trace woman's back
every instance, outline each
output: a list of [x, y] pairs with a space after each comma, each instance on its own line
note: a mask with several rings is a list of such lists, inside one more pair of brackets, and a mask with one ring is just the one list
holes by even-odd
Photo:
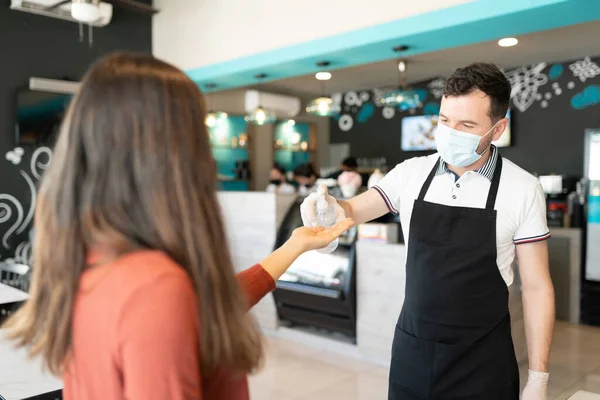
[[[125, 255], [116, 260], [100, 264], [84, 272], [80, 280], [80, 288], [76, 297], [73, 321], [73, 355], [66, 361], [64, 377], [65, 398], [81, 400], [104, 398], [117, 399], [134, 398], [155, 399], [199, 399], [201, 391], [199, 384], [198, 336], [197, 332], [198, 321], [195, 297], [191, 282], [185, 271], [160, 251], [141, 251]], [[101, 262], [100, 256], [95, 254], [90, 256], [90, 264]]]

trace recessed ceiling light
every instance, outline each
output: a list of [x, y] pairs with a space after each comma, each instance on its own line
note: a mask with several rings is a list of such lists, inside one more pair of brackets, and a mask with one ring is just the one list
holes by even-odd
[[409, 49], [409, 46], [405, 45], [400, 45], [392, 48], [393, 51], [396, 52], [403, 52]]
[[331, 73], [327, 72], [318, 72], [317, 74], [316, 72], [315, 78], [322, 81], [331, 79], [332, 76]]
[[505, 38], [501, 39], [498, 41], [498, 45], [501, 47], [510, 47], [514, 46], [518, 44], [518, 39], [516, 38], [511, 38]]

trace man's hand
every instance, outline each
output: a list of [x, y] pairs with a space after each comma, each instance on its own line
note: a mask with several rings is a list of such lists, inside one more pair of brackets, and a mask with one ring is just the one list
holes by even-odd
[[338, 203], [335, 198], [328, 194], [327, 186], [320, 185], [317, 192], [311, 193], [303, 202], [300, 207], [301, 209], [301, 215], [304, 226], [309, 227], [315, 227], [318, 225], [315, 211], [316, 204], [322, 194], [324, 196], [329, 206], [335, 208], [337, 216], [336, 221], [338, 222], [343, 221], [346, 217], [344, 210]]
[[529, 374], [528, 381], [523, 391], [522, 396], [522, 400], [547, 400], [547, 389], [549, 374], [547, 373], [537, 372], [529, 370]]

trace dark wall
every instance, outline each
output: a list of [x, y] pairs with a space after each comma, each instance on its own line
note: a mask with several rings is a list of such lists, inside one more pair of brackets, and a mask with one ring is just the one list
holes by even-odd
[[87, 34], [83, 43], [79, 42], [78, 24], [66, 21], [9, 10], [10, 0], [0, 0], [0, 207], [0, 255], [2, 259], [11, 258], [23, 259], [30, 248], [27, 238], [32, 212], [32, 201], [36, 195], [35, 184], [51, 156], [50, 149], [23, 148], [15, 150], [14, 127], [16, 115], [16, 91], [20, 88], [26, 88], [30, 76], [59, 79], [67, 77], [77, 81], [93, 61], [106, 54], [116, 50], [127, 50], [151, 53], [151, 18], [115, 8], [113, 20], [107, 27], [94, 29], [94, 43], [92, 48], [88, 47]]
[[[501, 154], [533, 173], [544, 174], [554, 173], [582, 176], [583, 172], [584, 132], [585, 128], [600, 128], [600, 58], [583, 58], [562, 64], [550, 64], [542, 63], [506, 71], [513, 86], [513, 94], [511, 104], [511, 125], [512, 147], [501, 148]], [[357, 157], [386, 157], [390, 166], [412, 157], [430, 153], [420, 152], [404, 152], [400, 149], [401, 137], [401, 119], [412, 113], [374, 106], [381, 91], [374, 90], [366, 92], [349, 92], [342, 95], [342, 115], [331, 121], [330, 139], [332, 143], [351, 143], [351, 153]], [[424, 101], [424, 108], [419, 109], [413, 114], [438, 114], [443, 78], [415, 85]]]

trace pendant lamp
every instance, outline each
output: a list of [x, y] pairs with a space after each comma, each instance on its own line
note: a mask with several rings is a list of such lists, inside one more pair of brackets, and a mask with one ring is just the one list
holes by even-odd
[[224, 112], [208, 112], [205, 118], [205, 124], [209, 127], [214, 127], [218, 125], [224, 120], [227, 118], [228, 114]]
[[245, 116], [245, 121], [248, 123], [258, 125], [260, 126], [274, 123], [276, 120], [276, 115], [275, 113], [260, 106]]
[[[309, 102], [306, 108], [306, 113], [312, 115], [330, 117], [338, 115], [341, 110], [340, 104], [335, 103], [331, 97], [324, 95], [314, 99]], [[325, 91], [325, 81], [331, 79], [331, 73], [324, 71], [320, 71], [314, 77], [321, 82], [321, 90], [323, 94]], [[320, 68], [329, 66], [331, 64], [325, 60], [316, 64]]]
[[395, 89], [387, 92], [382, 96], [381, 103], [386, 106], [396, 107], [404, 111], [422, 107], [422, 102], [417, 92], [409, 88], [405, 76], [406, 64], [403, 60], [398, 63], [399, 79], [400, 88]]

